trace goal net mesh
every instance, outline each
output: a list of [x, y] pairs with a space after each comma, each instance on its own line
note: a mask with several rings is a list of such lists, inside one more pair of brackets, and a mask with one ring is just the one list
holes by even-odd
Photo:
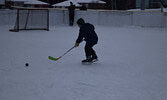
[[37, 9], [30, 8], [32, 9], [28, 8], [17, 8], [17, 16], [15, 24], [13, 29], [10, 29], [10, 31], [28, 30], [49, 30], [49, 10], [47, 9], [39, 9], [35, 8]]

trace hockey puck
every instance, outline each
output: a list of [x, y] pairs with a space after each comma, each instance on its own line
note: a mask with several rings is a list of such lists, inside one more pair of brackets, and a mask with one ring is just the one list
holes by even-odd
[[27, 63], [24, 65], [27, 67], [30, 65]]

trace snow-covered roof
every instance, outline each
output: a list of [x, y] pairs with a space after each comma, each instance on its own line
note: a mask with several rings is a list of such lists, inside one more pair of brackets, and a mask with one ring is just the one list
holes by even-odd
[[75, 6], [80, 7], [81, 5], [76, 2], [78, 0], [70, 0], [66, 1], [52, 5], [53, 6], [70, 6], [70, 2], [72, 2]]
[[25, 4], [37, 4], [48, 5], [47, 3], [41, 1], [35, 0], [28, 0], [30, 1], [26, 1]]
[[43, 4], [47, 5], [47, 3], [41, 1], [35, 0], [10, 0], [13, 1], [19, 2], [17, 1], [22, 2], [24, 2], [26, 4]]
[[98, 0], [75, 0], [79, 3], [106, 3], [104, 1]]
[[82, 6], [81, 5], [77, 3], [105, 3], [105, 2], [98, 0], [68, 0], [66, 1], [52, 5], [55, 6], [70, 6], [70, 2], [72, 2], [74, 5], [80, 7], [78, 6]]
[[29, 1], [33, 1], [31, 0], [10, 0], [13, 1], [18, 1], [22, 2]]

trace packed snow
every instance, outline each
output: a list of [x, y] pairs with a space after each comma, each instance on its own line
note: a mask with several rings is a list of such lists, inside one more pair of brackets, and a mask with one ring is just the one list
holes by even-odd
[[[73, 46], [78, 35], [79, 28], [76, 26], [72, 27], [64, 25], [64, 26], [51, 27], [49, 31], [36, 30], [29, 31], [11, 32], [7, 31], [12, 27], [6, 26], [0, 26], [1, 31], [0, 34], [0, 100], [166, 100], [167, 96], [167, 46], [167, 30], [162, 28], [152, 28], [130, 27], [123, 27], [95, 26], [99, 38], [99, 42], [94, 48], [96, 51], [99, 58], [98, 62], [88, 65], [81, 64], [81, 60], [85, 59], [84, 50], [84, 42], [57, 61], [52, 61], [47, 58], [50, 56], [59, 57], [70, 48]], [[26, 63], [30, 63], [28, 67], [25, 66]]]

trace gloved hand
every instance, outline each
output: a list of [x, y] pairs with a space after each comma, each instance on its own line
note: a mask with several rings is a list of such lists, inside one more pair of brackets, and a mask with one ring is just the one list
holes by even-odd
[[79, 43], [75, 43], [75, 47], [78, 47], [79, 45]]

